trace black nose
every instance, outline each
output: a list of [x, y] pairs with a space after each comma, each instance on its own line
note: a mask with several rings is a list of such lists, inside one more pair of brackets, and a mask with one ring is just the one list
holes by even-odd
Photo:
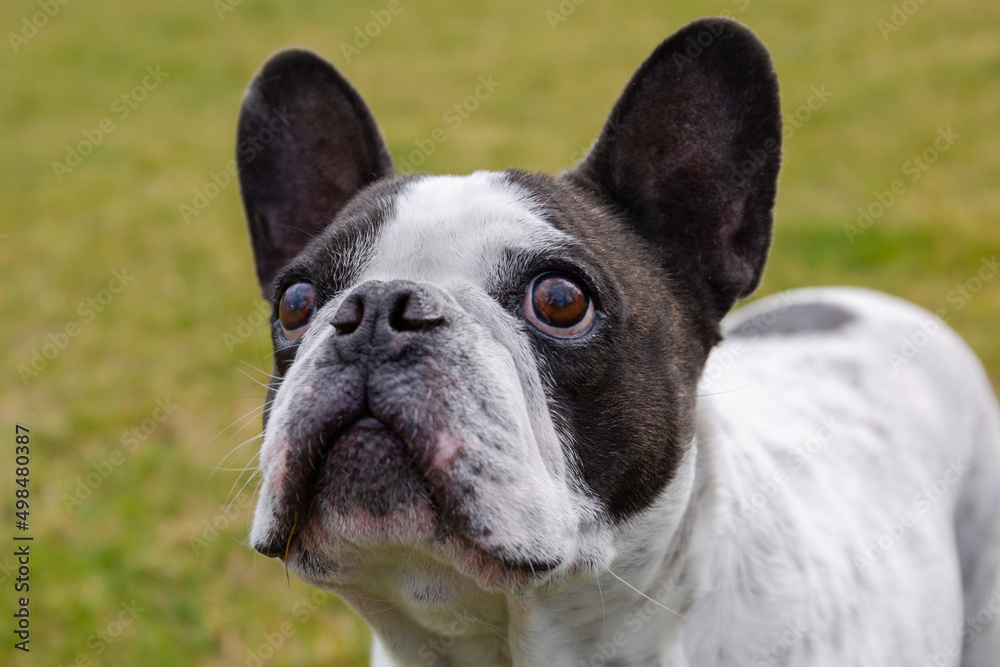
[[360, 345], [368, 341], [384, 344], [406, 333], [429, 329], [443, 323], [444, 319], [442, 308], [434, 296], [418, 284], [408, 281], [392, 281], [387, 283], [371, 281], [356, 288], [344, 301], [331, 322], [338, 335], [338, 347], [350, 347]]

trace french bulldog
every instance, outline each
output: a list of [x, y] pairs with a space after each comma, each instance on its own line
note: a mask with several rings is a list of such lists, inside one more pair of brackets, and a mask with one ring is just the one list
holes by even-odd
[[821, 288], [781, 293], [722, 318], [758, 285], [770, 244], [782, 132], [777, 78], [766, 48], [746, 27], [727, 19], [705, 19], [686, 26], [658, 46], [629, 82], [585, 159], [558, 177], [513, 169], [460, 176], [397, 175], [374, 118], [358, 93], [330, 63], [307, 49], [282, 50], [266, 61], [245, 92], [238, 128], [240, 183], [260, 287], [273, 306], [274, 373], [267, 394], [259, 467], [262, 479], [249, 542], [305, 581], [341, 596], [374, 630], [373, 666], [623, 666], [870, 665], [996, 667], [1000, 660], [1000, 413], [990, 382], [973, 353], [939, 318], [895, 298], [861, 289]]

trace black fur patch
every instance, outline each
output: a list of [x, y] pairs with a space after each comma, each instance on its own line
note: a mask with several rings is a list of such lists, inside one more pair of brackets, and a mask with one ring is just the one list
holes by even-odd
[[836, 305], [820, 303], [804, 303], [791, 305], [783, 310], [776, 310], [758, 314], [751, 318], [732, 327], [728, 334], [736, 337], [778, 335], [783, 336], [801, 334], [832, 332], [838, 330], [856, 319], [855, 315], [849, 311]]
[[781, 123], [777, 78], [764, 45], [751, 32], [733, 20], [707, 19], [693, 22], [663, 42], [636, 72], [612, 111], [593, 149], [573, 174], [627, 213], [639, 233], [659, 246], [665, 261], [689, 282], [703, 302], [702, 310], [718, 321], [738, 299], [748, 296], [758, 285], [770, 244], [772, 213], [781, 154]]
[[274, 54], [257, 74], [247, 90], [240, 115], [237, 154], [241, 191], [254, 249], [258, 279], [265, 297], [276, 273], [299, 253], [308, 241], [323, 231], [337, 212], [365, 186], [393, 173], [391, 160], [372, 115], [362, 98], [334, 67], [317, 54], [302, 49], [290, 49]]
[[719, 321], [738, 298], [749, 295], [759, 283], [770, 242], [772, 215], [780, 157], [781, 122], [776, 76], [765, 48], [753, 34], [734, 21], [711, 19], [694, 22], [663, 42], [637, 71], [613, 109], [595, 146], [577, 168], [558, 179], [512, 171], [509, 178], [534, 193], [544, 218], [586, 245], [593, 257], [587, 260], [606, 288], [594, 296], [604, 325], [584, 342], [568, 345], [540, 339], [537, 347], [551, 373], [550, 408], [572, 432], [574, 455], [586, 484], [614, 518], [623, 519], [648, 506], [672, 479], [694, 431], [696, 385], [708, 352], [720, 340]]
[[552, 380], [550, 409], [569, 429], [574, 450], [568, 458], [577, 462], [582, 478], [614, 519], [624, 519], [647, 506], [671, 480], [694, 430], [694, 390], [708, 351], [716, 342], [717, 331], [703, 327], [701, 317], [692, 316], [700, 307], [687, 288], [660, 264], [657, 247], [634, 231], [630, 223], [602, 201], [569, 179], [555, 181], [547, 175], [510, 171], [507, 178], [532, 194], [541, 215], [555, 227], [573, 236], [585, 249], [574, 253], [573, 260], [586, 268], [598, 293], [592, 294], [602, 319], [591, 335], [577, 341], [558, 341], [542, 335], [536, 336], [536, 348]]

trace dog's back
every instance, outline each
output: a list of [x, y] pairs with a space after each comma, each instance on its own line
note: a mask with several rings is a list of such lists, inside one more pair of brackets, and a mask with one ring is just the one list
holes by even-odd
[[[744, 632], [730, 632], [725, 640], [735, 656], [754, 646], [755, 664], [957, 664], [986, 667], [1000, 660], [1000, 534], [1000, 420], [996, 399], [981, 365], [963, 341], [936, 316], [888, 295], [856, 289], [806, 289], [774, 296], [742, 309], [727, 321], [727, 341], [709, 358], [701, 388], [703, 408], [712, 412], [712, 431], [701, 445], [717, 461], [720, 545], [715, 572], [735, 575], [713, 580], [702, 614], [721, 614], [720, 608], [752, 610]], [[719, 646], [720, 637], [696, 636], [692, 645]], [[835, 655], [814, 653], [815, 641], [800, 641], [806, 634]], [[717, 623], [694, 623], [691, 628], [719, 628]]]

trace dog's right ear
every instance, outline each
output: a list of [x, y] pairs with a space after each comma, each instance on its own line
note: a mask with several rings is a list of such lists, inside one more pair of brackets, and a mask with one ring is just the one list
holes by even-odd
[[679, 279], [685, 282], [717, 322], [739, 298], [747, 297], [760, 281], [770, 242], [782, 135], [777, 80], [767, 49], [751, 31], [735, 21], [715, 18], [695, 21], [665, 40], [637, 71], [613, 109], [602, 132], [588, 156], [569, 174], [596, 189], [624, 213], [637, 231], [665, 254], [668, 266]]
[[245, 94], [238, 124], [237, 160], [242, 197], [253, 245], [258, 279], [266, 299], [277, 272], [299, 253], [308, 241], [323, 231], [344, 205], [364, 186], [393, 173], [392, 162], [372, 114], [360, 96], [333, 65], [312, 51], [288, 48], [271, 56], [252, 80]]

